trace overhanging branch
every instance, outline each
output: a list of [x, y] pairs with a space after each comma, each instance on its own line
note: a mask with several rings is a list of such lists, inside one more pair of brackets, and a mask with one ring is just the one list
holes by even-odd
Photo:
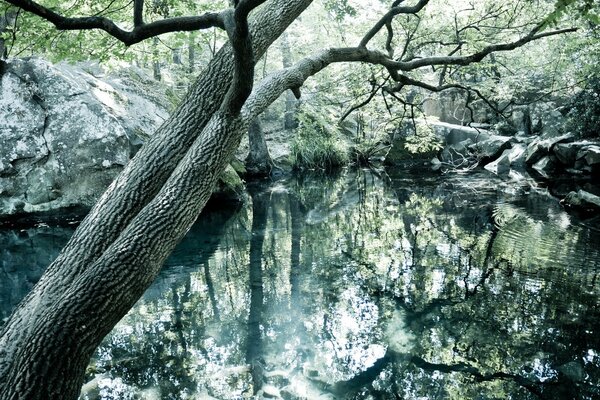
[[224, 29], [222, 14], [211, 12], [198, 16], [175, 17], [144, 24], [142, 18], [142, 10], [141, 1], [134, 1], [134, 29], [130, 31], [122, 29], [112, 20], [102, 16], [76, 17], [66, 17], [31, 0], [5, 0], [6, 2], [38, 16], [52, 23], [59, 30], [103, 30], [128, 46], [135, 44], [152, 37], [171, 32], [184, 31], [192, 31], [216, 27]]

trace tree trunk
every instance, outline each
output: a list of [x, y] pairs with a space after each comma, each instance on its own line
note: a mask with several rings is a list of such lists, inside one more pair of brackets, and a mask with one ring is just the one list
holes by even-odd
[[195, 65], [195, 37], [194, 33], [190, 33], [188, 36], [188, 72], [191, 73], [194, 71]]
[[15, 24], [16, 15], [16, 11], [13, 9], [8, 9], [0, 18], [0, 60], [5, 60], [8, 56], [8, 49], [6, 45], [6, 40], [2, 38], [2, 34], [6, 32], [8, 27]]
[[257, 118], [251, 122], [248, 130], [249, 146], [249, 153], [246, 159], [245, 159], [246, 175], [251, 176], [267, 176], [270, 174], [274, 164], [270, 156], [264, 135], [259, 119]]
[[[3, 400], [30, 399], [76, 399], [91, 355], [103, 338], [128, 311], [154, 279], [165, 259], [196, 219], [209, 196], [218, 177], [229, 161], [247, 127], [247, 123], [240, 117], [218, 110], [230, 85], [233, 70], [231, 49], [228, 45], [221, 49], [187, 94], [183, 102], [130, 162], [89, 213], [56, 260], [51, 264], [36, 286], [17, 308], [3, 327], [0, 339], [0, 396]], [[258, 58], [286, 27], [310, 4], [310, 0], [273, 0], [259, 10], [251, 25], [255, 54]]]
[[[285, 91], [285, 104], [284, 125], [284, 129], [294, 129], [298, 127], [298, 122], [296, 117], [297, 101], [291, 90]], [[285, 31], [281, 37], [280, 46], [282, 57], [282, 63], [284, 68], [289, 68], [293, 64], [288, 35]]]
[[154, 37], [152, 43], [153, 48], [152, 46], [153, 59], [152, 63], [153, 67], [153, 76], [155, 80], [160, 81], [162, 80], [161, 67], [160, 62], [158, 58], [158, 38]]

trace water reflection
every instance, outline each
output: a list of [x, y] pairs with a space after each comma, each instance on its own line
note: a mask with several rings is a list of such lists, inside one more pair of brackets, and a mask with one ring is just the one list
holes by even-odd
[[[362, 171], [335, 178], [307, 178], [251, 187], [252, 206], [228, 214], [212, 212], [197, 224], [170, 259], [155, 284], [104, 341], [91, 364], [83, 399], [235, 399], [239, 398], [330, 399], [420, 399], [512, 398], [517, 399], [590, 399], [600, 397], [600, 296], [597, 278], [600, 268], [600, 234], [563, 212], [555, 200], [532, 188], [503, 183], [483, 174], [460, 177], [413, 176], [405, 171], [390, 171], [388, 176]], [[15, 274], [14, 255], [2, 255], [5, 274]], [[3, 314], [15, 301], [3, 296]]]

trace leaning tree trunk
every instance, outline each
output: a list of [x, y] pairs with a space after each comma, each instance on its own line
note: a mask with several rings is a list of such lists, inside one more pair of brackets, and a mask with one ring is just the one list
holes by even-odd
[[[3, 400], [22, 399], [73, 399], [77, 397], [90, 356], [103, 338], [139, 298], [154, 279], [164, 260], [194, 221], [211, 193], [217, 177], [227, 164], [247, 126], [246, 120], [225, 111], [217, 112], [229, 88], [233, 72], [231, 46], [224, 46], [190, 90], [180, 106], [130, 162], [89, 213], [56, 260], [52, 263], [32, 291], [15, 310], [2, 329], [0, 340], [0, 396]], [[258, 12], [251, 26], [255, 55], [260, 56], [285, 28], [310, 4], [311, 0], [272, 0]]]

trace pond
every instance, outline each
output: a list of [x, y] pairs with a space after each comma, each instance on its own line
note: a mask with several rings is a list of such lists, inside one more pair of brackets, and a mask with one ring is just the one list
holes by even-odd
[[[96, 350], [81, 399], [226, 399], [257, 398], [311, 399], [587, 399], [600, 398], [600, 233], [597, 222], [582, 221], [567, 213], [544, 189], [502, 181], [486, 173], [444, 176], [395, 170], [379, 172], [363, 170], [332, 177], [307, 177], [249, 186], [253, 204], [235, 209], [206, 211], [169, 259], [154, 284]], [[35, 282], [74, 230], [69, 223], [0, 231], [0, 316], [4, 319]]]

